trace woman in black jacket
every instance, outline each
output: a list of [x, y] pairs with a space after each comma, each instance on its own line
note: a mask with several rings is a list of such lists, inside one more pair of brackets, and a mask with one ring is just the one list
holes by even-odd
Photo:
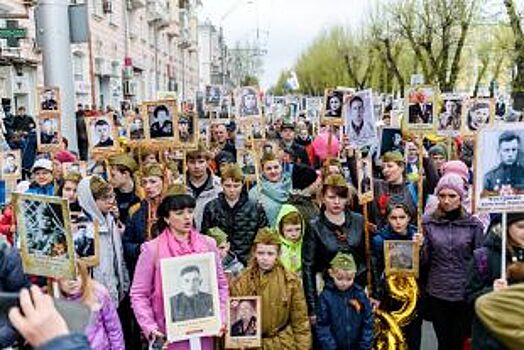
[[[466, 294], [467, 300], [473, 305], [477, 298], [486, 293], [507, 288], [508, 285], [519, 283], [524, 283], [524, 213], [510, 213], [507, 218], [507, 248], [506, 252], [507, 280], [501, 279], [501, 270], [502, 248], [501, 230], [502, 228], [500, 224], [494, 225], [488, 234], [484, 247], [478, 249], [474, 251], [474, 258], [469, 273]], [[490, 333], [475, 316], [473, 323], [472, 330], [472, 349], [493, 350], [506, 349], [495, 337], [493, 337]]]
[[326, 273], [330, 262], [338, 252], [351, 253], [357, 265], [356, 282], [364, 287], [365, 281], [365, 253], [363, 233], [364, 220], [361, 215], [346, 209], [349, 197], [350, 190], [344, 178], [340, 175], [330, 175], [325, 179], [322, 190], [322, 197], [323, 205], [320, 214], [310, 222], [310, 226], [305, 235], [302, 250], [303, 281], [310, 320], [314, 324], [316, 320], [318, 297], [316, 282], [316, 273], [323, 273], [324, 280], [329, 278]]

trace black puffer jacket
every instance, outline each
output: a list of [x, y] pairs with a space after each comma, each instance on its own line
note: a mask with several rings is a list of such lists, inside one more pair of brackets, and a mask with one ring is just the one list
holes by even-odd
[[249, 199], [247, 193], [242, 192], [239, 200], [234, 207], [230, 207], [225, 198], [224, 194], [220, 193], [217, 198], [212, 200], [205, 206], [203, 216], [201, 232], [206, 235], [208, 229], [214, 227], [218, 227], [227, 233], [229, 241], [231, 245], [230, 249], [244, 265], [247, 265], [250, 251], [253, 241], [259, 228], [265, 227], [269, 225], [266, 215], [262, 206], [254, 201]]
[[[487, 236], [484, 246], [474, 251], [474, 257], [468, 275], [468, 280], [466, 288], [466, 299], [473, 306], [477, 298], [485, 294], [493, 291], [493, 282], [501, 277], [501, 259], [502, 241], [500, 237], [501, 227], [500, 224], [491, 228]], [[497, 350], [506, 349], [483, 325], [476, 316], [473, 321], [472, 330], [472, 349]], [[506, 258], [506, 263], [508, 267], [513, 261], [524, 262], [524, 249], [512, 247], [507, 251]], [[524, 276], [508, 276], [508, 284], [524, 283]]]
[[322, 211], [317, 217], [311, 221], [303, 239], [302, 254], [303, 281], [309, 316], [316, 315], [318, 298], [316, 284], [315, 275], [319, 272], [324, 273], [324, 279], [328, 278], [326, 272], [329, 267], [331, 261], [338, 252], [350, 253], [354, 257], [357, 267], [356, 282], [364, 287], [365, 285], [365, 242], [363, 232], [364, 226], [364, 220], [361, 215], [348, 210], [346, 213], [346, 221], [342, 226], [338, 226], [329, 221]]

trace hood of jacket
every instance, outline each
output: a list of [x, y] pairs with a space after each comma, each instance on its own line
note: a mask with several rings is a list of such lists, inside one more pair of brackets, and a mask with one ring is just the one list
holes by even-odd
[[[289, 247], [300, 246], [302, 242], [304, 235], [305, 223], [303, 218], [298, 209], [293, 206], [289, 204], [284, 204], [281, 208], [278, 215], [276, 220], [275, 229], [278, 233], [283, 244]], [[301, 218], [301, 235], [299, 241], [293, 242], [285, 238], [283, 234], [280, 229], [280, 224], [283, 218], [290, 213], [298, 213]]]
[[90, 181], [93, 176], [88, 176], [80, 181], [77, 188], [78, 202], [80, 206], [90, 217], [94, 219], [96, 218], [101, 225], [106, 225], [107, 223], [106, 217], [100, 210], [97, 205], [90, 188]]
[[261, 193], [265, 195], [275, 201], [283, 204], [283, 203], [287, 202], [292, 185], [291, 178], [287, 172], [283, 172], [281, 181], [275, 182], [271, 182], [263, 176], [261, 176], [259, 183]]

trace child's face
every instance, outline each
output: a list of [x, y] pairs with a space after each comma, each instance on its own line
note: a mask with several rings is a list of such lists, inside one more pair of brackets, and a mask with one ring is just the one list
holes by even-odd
[[334, 283], [338, 290], [343, 291], [345, 291], [352, 287], [352, 286], [354, 282], [355, 273], [346, 271], [339, 269], [330, 269], [329, 272], [330, 275], [333, 279]]
[[302, 230], [301, 229], [301, 225], [288, 224], [284, 224], [283, 226], [282, 233], [285, 238], [293, 242], [294, 242], [298, 241], [301, 237]]
[[400, 234], [405, 234], [408, 225], [410, 220], [410, 218], [403, 208], [396, 208], [391, 211], [387, 218], [390, 225], [394, 232]]
[[218, 248], [220, 255], [221, 259], [223, 259], [227, 256], [230, 249], [230, 243], [228, 242], [224, 242], [218, 246]]
[[60, 290], [65, 294], [68, 295], [73, 295], [78, 294], [81, 292], [82, 284], [82, 280], [80, 276], [76, 276], [78, 277], [75, 279], [66, 279], [62, 278], [58, 280]]

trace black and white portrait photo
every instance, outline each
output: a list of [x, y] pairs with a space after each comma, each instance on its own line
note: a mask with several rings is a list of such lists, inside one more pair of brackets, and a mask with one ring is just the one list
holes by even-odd
[[60, 121], [60, 115], [58, 114], [44, 113], [46, 114], [40, 114], [38, 118], [37, 125], [38, 146], [40, 150], [47, 150], [55, 148], [59, 146], [61, 140]]
[[386, 275], [399, 274], [418, 275], [419, 266], [418, 249], [415, 242], [408, 240], [384, 240], [384, 247], [385, 271]]
[[434, 89], [431, 87], [417, 87], [417, 88], [410, 90], [408, 97], [408, 107], [407, 124], [409, 129], [416, 130], [429, 130], [433, 129], [434, 121]]
[[324, 117], [329, 118], [341, 118], [342, 116], [343, 105], [344, 97], [344, 92], [339, 90], [327, 90], [325, 95], [324, 108]]
[[258, 90], [254, 87], [243, 87], [238, 90], [237, 95], [237, 110], [239, 117], [243, 117], [260, 116], [260, 108], [259, 103]]
[[142, 116], [138, 114], [132, 114], [128, 119], [128, 131], [129, 139], [132, 141], [144, 140], [146, 138], [145, 133], [145, 125], [143, 116]]
[[2, 179], [15, 179], [21, 177], [21, 161], [20, 150], [13, 150], [11, 151], [7, 151], [1, 154], [1, 159]]
[[39, 91], [40, 107], [40, 111], [58, 111], [60, 108], [59, 103], [60, 99], [59, 94], [59, 89], [55, 87], [50, 87], [46, 88], [40, 88]]
[[260, 347], [261, 335], [261, 308], [260, 297], [255, 297], [247, 296], [245, 297], [230, 297], [228, 301], [228, 331], [226, 335], [226, 345], [227, 349], [250, 348]]
[[75, 252], [77, 257], [88, 263], [89, 266], [93, 266], [98, 264], [97, 257], [99, 241], [98, 234], [98, 226], [96, 222], [91, 220], [83, 213], [75, 213], [75, 216], [72, 212], [71, 217], [71, 227]]
[[372, 171], [372, 156], [369, 152], [363, 157], [360, 151], [357, 151], [357, 168], [358, 186], [357, 190], [360, 204], [363, 204], [373, 200], [373, 194]]
[[83, 177], [87, 176], [87, 165], [85, 161], [78, 161], [74, 162], [66, 162], [62, 163], [62, 167], [63, 175], [64, 177], [72, 173], [80, 174]]
[[239, 150], [237, 157], [238, 162], [244, 175], [247, 179], [251, 179], [255, 178], [256, 172], [256, 159], [257, 159], [252, 151], [246, 150]]
[[88, 136], [89, 142], [92, 148], [96, 148], [100, 149], [107, 148], [114, 148], [115, 144], [116, 134], [116, 128], [114, 127], [113, 120], [111, 115], [104, 115], [106, 116], [95, 117], [89, 118]]
[[477, 148], [475, 152], [477, 170], [475, 174], [475, 180], [477, 200], [477, 210], [498, 210], [503, 211], [511, 209], [516, 210], [524, 205], [524, 155], [523, 151], [524, 133], [524, 126], [520, 123], [511, 127], [483, 129], [477, 137]]
[[372, 90], [364, 90], [351, 95], [348, 99], [345, 111], [345, 124], [350, 146], [358, 148], [368, 145], [374, 144], [376, 140], [375, 115], [373, 104]]
[[21, 243], [21, 252], [25, 273], [51, 277], [72, 277], [74, 270], [74, 251], [69, 216], [69, 208], [66, 200], [56, 197], [20, 194], [15, 194], [17, 224], [22, 225], [18, 227]]
[[437, 131], [441, 134], [447, 134], [452, 135], [460, 132], [462, 125], [462, 114], [463, 100], [460, 96], [454, 95], [446, 94], [442, 96], [443, 98], [442, 104], [439, 113], [438, 118]]
[[398, 151], [403, 153], [402, 133], [400, 128], [383, 128], [382, 131], [381, 138], [380, 155], [384, 155], [386, 153], [390, 151]]
[[167, 330], [167, 337], [169, 342], [187, 339], [194, 332], [200, 336], [216, 334], [221, 326], [217, 276], [214, 253], [201, 253], [160, 260], [164, 301], [164, 308]]
[[222, 97], [221, 91], [221, 87], [216, 85], [207, 85], [206, 88], [205, 98], [205, 102], [207, 107], [219, 107]]
[[466, 116], [466, 120], [464, 124], [465, 132], [468, 134], [472, 134], [476, 133], [491, 124], [491, 117], [493, 108], [492, 99], [480, 98], [470, 101], [468, 104], [468, 110]]
[[192, 145], [196, 143], [196, 131], [195, 129], [197, 121], [195, 113], [187, 113], [185, 114], [180, 114], [177, 119], [177, 123], [178, 141], [181, 144], [185, 145], [186, 147]]
[[151, 139], [166, 138], [175, 138], [174, 129], [174, 122], [175, 106], [174, 102], [172, 103], [165, 103], [159, 102], [157, 103], [147, 103], [146, 105], [148, 117], [149, 129], [149, 134]]

